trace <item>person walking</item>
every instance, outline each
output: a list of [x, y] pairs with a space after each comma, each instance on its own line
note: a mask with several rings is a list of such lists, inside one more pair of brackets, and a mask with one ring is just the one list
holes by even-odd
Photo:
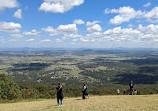
[[134, 84], [132, 80], [129, 85], [130, 87], [130, 95], [133, 95], [133, 92]]
[[[61, 83], [59, 83], [57, 89], [56, 87], [57, 93], [57, 101], [59, 107], [61, 105], [62, 107], [63, 94], [63, 88]], [[60, 105], [59, 101], [60, 99], [61, 103]]]

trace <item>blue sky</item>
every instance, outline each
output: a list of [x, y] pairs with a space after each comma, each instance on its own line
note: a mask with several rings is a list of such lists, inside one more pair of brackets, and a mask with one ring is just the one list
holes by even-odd
[[0, 3], [0, 47], [29, 47], [38, 48], [42, 47], [63, 48], [115, 48], [119, 47], [136, 48], [158, 48], [158, 1], [156, 0], [7, 0], [3, 1], [1, 0]]

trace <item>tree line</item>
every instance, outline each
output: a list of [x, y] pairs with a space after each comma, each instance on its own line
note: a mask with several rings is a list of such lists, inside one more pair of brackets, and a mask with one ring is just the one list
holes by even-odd
[[[27, 99], [33, 99], [46, 98], [44, 99], [55, 98], [56, 96], [56, 85], [54, 85], [38, 84], [28, 85], [20, 83], [15, 83], [17, 82], [13, 81], [12, 77], [4, 74], [0, 74], [0, 98], [1, 102], [2, 102], [6, 100], [10, 100]], [[96, 86], [89, 84], [90, 95], [112, 95], [116, 94], [116, 89], [120, 88], [119, 89], [122, 91], [124, 90], [122, 89], [127, 89], [127, 93], [128, 91], [128, 85], [111, 84], [101, 85], [96, 85]], [[64, 93], [64, 97], [81, 97], [82, 93], [82, 84], [78, 85], [63, 85], [64, 89], [63, 91]], [[139, 93], [137, 94], [158, 94], [158, 85], [136, 85], [136, 87], [135, 87], [138, 91]]]

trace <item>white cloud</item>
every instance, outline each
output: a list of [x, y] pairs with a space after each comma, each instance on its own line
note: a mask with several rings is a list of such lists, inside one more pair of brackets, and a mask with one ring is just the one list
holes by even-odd
[[114, 9], [108, 10], [110, 9], [105, 9], [105, 14], [114, 13], [118, 13], [118, 15], [117, 15], [109, 21], [111, 24], [118, 25], [123, 23], [124, 22], [128, 22], [132, 19], [136, 19], [134, 18], [138, 19], [142, 18], [146, 18], [146, 21], [152, 23], [158, 23], [158, 7], [154, 7], [152, 10], [148, 11], [143, 11], [145, 12], [138, 10], [138, 11], [128, 6], [129, 7], [121, 7], [118, 9]]
[[158, 7], [154, 7], [153, 9], [144, 15], [144, 17], [149, 18], [158, 18]]
[[64, 37], [61, 38], [64, 40], [66, 40], [70, 38]]
[[21, 34], [11, 34], [11, 37], [21, 38], [25, 36]]
[[151, 11], [147, 12], [146, 13], [144, 16], [146, 19], [147, 17], [146, 21], [152, 23], [158, 23], [158, 7], [154, 7]]
[[88, 22], [87, 21], [86, 26], [92, 26], [98, 23], [100, 23], [100, 21], [95, 21], [91, 22]]
[[86, 23], [84, 21], [80, 19], [77, 19], [72, 22], [75, 24], [79, 24], [80, 25]]
[[37, 32], [35, 29], [30, 32], [24, 32], [23, 35], [28, 36], [34, 36], [39, 35], [37, 34], [41, 32]]
[[64, 42], [60, 39], [56, 39], [57, 42]]
[[[130, 28], [126, 28], [116, 27], [112, 29], [107, 30], [98, 38], [97, 39], [101, 42], [112, 43], [110, 44], [114, 43], [114, 45], [119, 44], [121, 46], [133, 46], [131, 47], [140, 46], [140, 45], [144, 47], [148, 46], [145, 44], [148, 43], [150, 45], [154, 45], [154, 41], [155, 43], [158, 39], [158, 25], [151, 24], [147, 26], [145, 26], [139, 25], [138, 28], [134, 29]], [[91, 40], [93, 40], [92, 37]]]
[[76, 38], [83, 37], [81, 35], [77, 34], [64, 34], [65, 37], [70, 38]]
[[95, 24], [95, 25], [88, 27], [87, 30], [89, 32], [98, 32], [102, 30], [101, 26], [99, 24]]
[[80, 41], [83, 42], [89, 42], [89, 40], [84, 38], [80, 38]]
[[48, 28], [44, 28], [40, 29], [43, 30], [45, 32], [49, 32], [50, 33], [49, 36], [53, 36], [60, 35], [60, 33], [55, 29], [51, 26], [46, 27]]
[[27, 40], [26, 41], [30, 42], [35, 40], [33, 39], [29, 39]]
[[56, 13], [63, 13], [72, 9], [73, 7], [78, 6], [84, 3], [84, 0], [44, 0], [44, 1], [41, 5], [39, 9], [41, 11], [49, 12]]
[[124, 22], [127, 22], [131, 20], [131, 19], [138, 18], [142, 18], [144, 14], [145, 13], [139, 10], [137, 12], [136, 10], [128, 6], [128, 7], [123, 6], [125, 7], [121, 7], [118, 9], [114, 9], [108, 10], [110, 9], [105, 9], [105, 14], [112, 13], [117, 13], [120, 15], [117, 15], [109, 21], [111, 22], [109, 23], [116, 25], [118, 25]]
[[[158, 39], [158, 25], [151, 24], [147, 26], [145, 26], [139, 25], [138, 28], [135, 28], [133, 29], [131, 24], [130, 23], [128, 28], [117, 27], [110, 29], [106, 30], [103, 32], [100, 31], [96, 29], [94, 30], [89, 30], [93, 33], [90, 33], [85, 35], [81, 35], [77, 33], [73, 33], [77, 31], [71, 29], [75, 29], [70, 26], [74, 24], [70, 24], [66, 25], [61, 25], [59, 26], [55, 29], [50, 26], [42, 29], [49, 29], [44, 31], [49, 32], [53, 35], [56, 34], [58, 34], [60, 38], [55, 40], [57, 42], [69, 43], [72, 42], [79, 43], [94, 44], [100, 44], [104, 46], [106, 46], [106, 44], [110, 44], [109, 48], [110, 47], [114, 47], [118, 45], [123, 47], [130, 46], [128, 47], [142, 46], [146, 43], [148, 42], [149, 44], [154, 42], [155, 44]], [[95, 22], [89, 22], [85, 25], [87, 25], [87, 29], [94, 26], [98, 25], [99, 21]], [[51, 41], [48, 39], [44, 40], [41, 40], [44, 42]], [[74, 42], [77, 41], [79, 42]]]
[[60, 25], [55, 29], [51, 26], [46, 27], [48, 28], [44, 28], [40, 29], [43, 30], [45, 32], [49, 32], [50, 33], [49, 36], [54, 36], [61, 35], [65, 34], [63, 35], [67, 34], [68, 35], [72, 33], [77, 33], [78, 31], [76, 24], [68, 24], [66, 25]]
[[98, 32], [102, 30], [101, 26], [98, 24], [96, 24], [101, 22], [99, 21], [95, 21], [91, 22], [87, 22], [86, 24], [88, 33], [89, 32]]
[[104, 34], [105, 35], [115, 36], [119, 37], [121, 35], [127, 36], [130, 35], [137, 35], [141, 33], [139, 30], [134, 30], [131, 28], [127, 28], [123, 29], [120, 27], [115, 27], [117, 28], [110, 29], [105, 31]]
[[146, 34], [150, 34], [154, 35], [158, 37], [158, 25], [155, 25], [151, 24], [149, 25], [145, 27], [144, 27], [141, 25], [139, 25], [138, 29], [142, 32]]
[[13, 8], [18, 7], [18, 3], [17, 0], [0, 0], [0, 10], [2, 10], [6, 8]]
[[22, 19], [22, 10], [20, 9], [18, 9], [14, 14], [13, 16], [16, 18], [21, 19]]
[[49, 26], [47, 28], [43, 28], [40, 30], [44, 30], [43, 31], [52, 33], [55, 32], [55, 28], [54, 30], [53, 27]]
[[151, 3], [149, 2], [145, 4], [144, 3], [143, 7], [147, 7], [151, 6]]
[[66, 25], [62, 25], [58, 26], [57, 31], [59, 31], [61, 33], [76, 33], [78, 30], [76, 26], [76, 24], [70, 24]]
[[53, 34], [49, 34], [49, 36], [56, 36], [61, 34], [58, 33], [51, 33]]
[[71, 41], [75, 42], [79, 40], [78, 39], [74, 39]]
[[21, 26], [19, 23], [7, 22], [0, 22], [0, 31], [6, 32], [10, 32], [15, 33], [20, 32]]
[[95, 37], [101, 37], [103, 34], [100, 32], [93, 32], [95, 33], [88, 34], [85, 36], [89, 38], [90, 37], [94, 38]]
[[44, 39], [46, 40], [40, 40], [43, 42], [50, 42], [52, 40], [48, 39]]

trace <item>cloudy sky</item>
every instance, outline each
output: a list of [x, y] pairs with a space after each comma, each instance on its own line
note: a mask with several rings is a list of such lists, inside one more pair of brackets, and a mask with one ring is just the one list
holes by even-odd
[[158, 0], [0, 0], [0, 47], [27, 47], [38, 48], [42, 47], [63, 48], [115, 48], [119, 47], [138, 48], [158, 48]]

